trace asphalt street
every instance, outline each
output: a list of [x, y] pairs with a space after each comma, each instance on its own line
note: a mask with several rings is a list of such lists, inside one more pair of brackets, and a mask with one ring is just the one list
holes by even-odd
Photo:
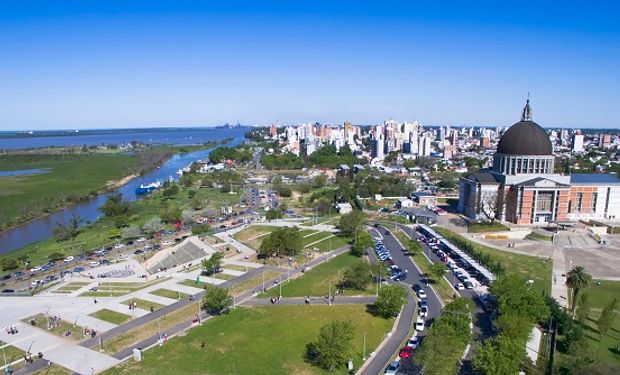
[[[388, 231], [382, 227], [380, 228], [374, 228], [371, 232], [372, 237], [381, 237], [384, 244], [389, 250], [394, 262], [402, 269], [407, 271], [407, 277], [402, 283], [407, 285], [408, 288], [419, 287], [424, 288], [428, 297], [428, 317], [425, 318], [425, 326], [428, 327], [432, 322], [441, 312], [442, 304], [439, 299], [432, 289], [425, 287], [426, 281], [420, 271], [409, 257], [404, 253], [404, 249], [395, 237]], [[403, 312], [398, 326], [387, 344], [372, 358], [370, 363], [363, 373], [366, 374], [377, 374], [382, 373], [385, 368], [390, 362], [393, 356], [410, 336], [410, 330], [417, 316], [416, 311], [417, 297], [410, 297], [410, 301]], [[401, 360], [401, 374], [415, 374], [415, 369], [411, 360]], [[417, 333], [421, 337], [425, 336], [425, 331]], [[370, 255], [374, 257], [374, 250], [372, 250]], [[415, 354], [413, 357], [415, 362]]]
[[[475, 302], [475, 317], [473, 320], [473, 329], [474, 339], [470, 348], [462, 363], [459, 374], [462, 375], [474, 374], [471, 364], [471, 360], [476, 344], [494, 335], [490, 316], [482, 307], [479, 303], [475, 292], [471, 289], [466, 289], [459, 292], [462, 297], [469, 298]], [[424, 252], [429, 259], [434, 263], [441, 262], [438, 256], [424, 243], [419, 241], [422, 246]], [[412, 238], [419, 239], [420, 234], [412, 228], [406, 225], [398, 224], [399, 228]], [[457, 281], [455, 277], [451, 272], [445, 276], [454, 286]]]

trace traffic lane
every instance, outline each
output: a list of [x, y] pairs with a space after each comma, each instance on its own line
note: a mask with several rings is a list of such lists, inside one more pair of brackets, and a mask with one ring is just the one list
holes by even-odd
[[[389, 250], [393, 260], [400, 268], [407, 271], [407, 278], [402, 282], [412, 287], [415, 285], [419, 286], [425, 289], [428, 297], [428, 317], [425, 318], [425, 326], [430, 325], [435, 318], [440, 315], [442, 306], [438, 297], [432, 289], [426, 287], [426, 280], [420, 273], [409, 256], [404, 254], [403, 249], [392, 235], [385, 235], [385, 229], [380, 232], [376, 229], [373, 230], [375, 234], [380, 233], [383, 238], [383, 243], [387, 248]], [[420, 336], [425, 335], [426, 327], [424, 331], [419, 333]]]

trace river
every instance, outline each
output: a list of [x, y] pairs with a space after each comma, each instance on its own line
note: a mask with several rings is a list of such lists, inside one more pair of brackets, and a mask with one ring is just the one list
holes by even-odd
[[[89, 222], [95, 221], [101, 214], [98, 209], [104, 204], [107, 198], [107, 194], [101, 194], [89, 201], [56, 211], [46, 216], [41, 217], [23, 225], [0, 233], [0, 254], [4, 254], [50, 237], [54, 228], [59, 223], [67, 223], [75, 213], [83, 220]], [[170, 177], [178, 179], [177, 171], [181, 168], [188, 166], [193, 161], [206, 158], [211, 151], [210, 149], [182, 154], [175, 154], [159, 168], [143, 176], [132, 179], [126, 184], [116, 190], [122, 194], [124, 200], [135, 201], [141, 197], [135, 194], [136, 187], [153, 182], [158, 179], [164, 180]], [[218, 133], [219, 139], [233, 137], [233, 141], [229, 143], [230, 147], [243, 142], [243, 131], [236, 129], [229, 129], [228, 132]], [[207, 141], [218, 140], [212, 138]]]

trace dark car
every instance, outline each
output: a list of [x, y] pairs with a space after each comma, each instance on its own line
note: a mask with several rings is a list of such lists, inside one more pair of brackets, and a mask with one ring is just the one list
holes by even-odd
[[86, 270], [82, 267], [76, 267], [73, 269], [74, 270], [72, 271], [77, 273], [85, 271]]
[[22, 271], [18, 271], [14, 273], [14, 277], [16, 277], [16, 278], [24, 276], [24, 272]]
[[9, 274], [4, 275], [2, 276], [2, 280], [7, 280], [11, 279], [12, 276]]
[[391, 232], [387, 230], [383, 233], [386, 235], [391, 235]]
[[14, 290], [12, 289], [6, 289], [2, 290], [2, 293], [14, 293]]

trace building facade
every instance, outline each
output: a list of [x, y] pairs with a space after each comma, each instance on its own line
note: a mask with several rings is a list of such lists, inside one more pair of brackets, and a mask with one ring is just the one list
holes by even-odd
[[544, 129], [532, 121], [529, 99], [522, 113], [521, 121], [513, 125], [502, 135], [493, 158], [493, 166], [488, 170], [463, 176], [459, 183], [460, 188], [458, 210], [471, 219], [485, 221], [494, 219], [519, 224], [538, 224], [579, 220], [595, 218], [610, 220], [620, 216], [620, 179], [611, 174], [578, 174], [566, 175], [555, 172], [555, 158], [549, 136]]

